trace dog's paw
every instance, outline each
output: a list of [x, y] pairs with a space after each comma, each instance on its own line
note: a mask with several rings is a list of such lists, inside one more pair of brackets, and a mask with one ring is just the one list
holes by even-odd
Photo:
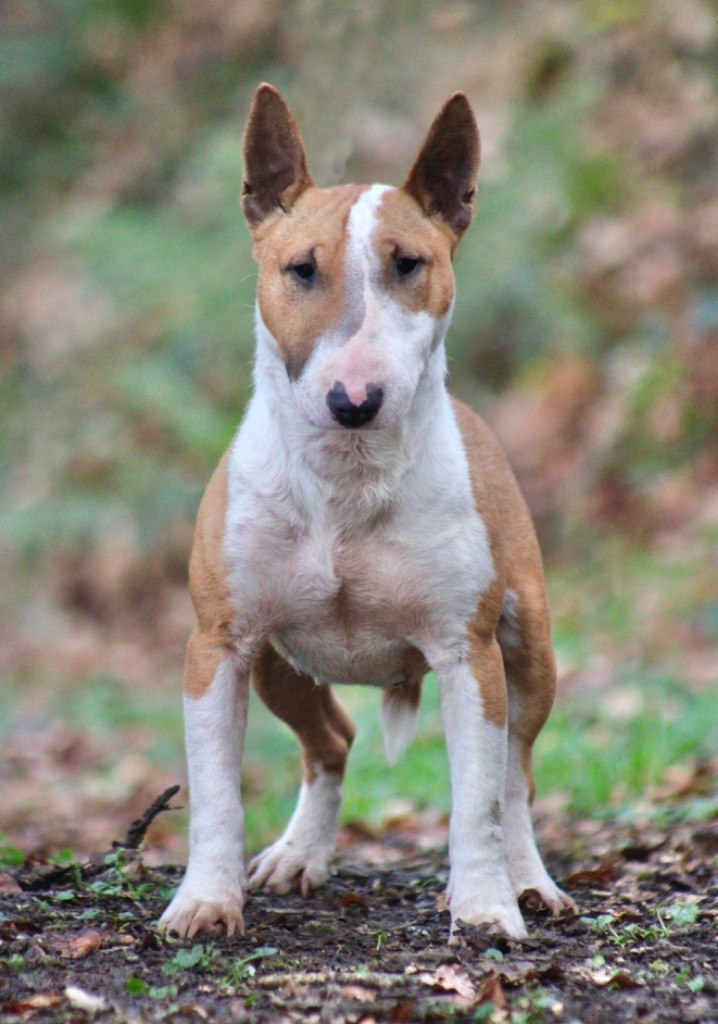
[[322, 885], [328, 878], [331, 851], [324, 848], [307, 849], [288, 838], [282, 837], [252, 860], [249, 866], [248, 885], [250, 889], [265, 888], [279, 894], [286, 894], [293, 888], [298, 887], [302, 895], [306, 897], [309, 891]]
[[449, 944], [454, 945], [460, 944], [460, 934], [457, 926], [460, 921], [466, 924], [484, 927], [489, 932], [503, 934], [511, 938], [519, 939], [527, 937], [528, 933], [515, 896], [508, 891], [501, 893], [482, 891], [477, 889], [462, 896], [455, 892], [451, 897], [449, 903], [452, 921]]
[[193, 938], [199, 931], [214, 932], [222, 932], [229, 936], [244, 934], [244, 924], [242, 911], [244, 900], [242, 889], [231, 890], [226, 888], [220, 892], [195, 890], [190, 886], [181, 885], [174, 898], [158, 922], [159, 929], [175, 933], [182, 938]]

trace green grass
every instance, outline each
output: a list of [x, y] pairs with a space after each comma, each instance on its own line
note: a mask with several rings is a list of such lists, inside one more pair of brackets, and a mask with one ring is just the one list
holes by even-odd
[[[571, 812], [594, 818], [625, 812], [645, 795], [647, 788], [660, 782], [669, 766], [711, 756], [718, 747], [718, 691], [690, 692], [675, 679], [644, 668], [625, 672], [609, 692], [560, 696], [535, 748], [535, 774], [539, 798], [562, 793]], [[450, 808], [450, 786], [436, 678], [428, 676], [425, 682], [416, 737], [399, 764], [389, 768], [383, 756], [378, 715], [381, 693], [370, 688], [340, 688], [338, 695], [359, 728], [346, 775], [342, 821], [361, 821], [375, 828], [394, 814], [428, 807], [447, 814]], [[125, 731], [129, 737], [140, 728], [154, 739], [141, 750], [148, 762], [176, 772], [178, 781], [184, 776], [179, 680], [176, 693], [163, 690], [151, 696], [129, 693], [120, 683], [105, 679], [91, 679], [60, 697], [48, 714], [100, 737]], [[244, 780], [248, 852], [254, 852], [278, 836], [292, 811], [301, 776], [297, 744], [289, 729], [272, 716], [252, 693], [244, 763]], [[171, 817], [179, 830], [186, 826], [184, 814]], [[101, 772], [112, 772], [111, 761], [98, 767]], [[12, 713], [6, 723], [12, 728]]]
[[[535, 749], [535, 773], [539, 798], [561, 792], [572, 811], [591, 818], [619, 812], [644, 795], [647, 787], [659, 783], [668, 766], [708, 756], [718, 747], [718, 693], [712, 690], [693, 695], [675, 681], [647, 674], [625, 679], [622, 685], [600, 702], [592, 695], [559, 699]], [[342, 691], [340, 695], [359, 728], [346, 776], [343, 821], [359, 820], [378, 826], [394, 805], [435, 808], [447, 813], [450, 806], [449, 776], [439, 710], [438, 689], [434, 677], [426, 678], [417, 735], [401, 762], [391, 769], [383, 758], [378, 720], [379, 694], [361, 690]], [[251, 772], [257, 770], [261, 784], [247, 792], [248, 840], [251, 847], [269, 841], [282, 828], [292, 808], [300, 771], [294, 742], [289, 732], [256, 702], [251, 709], [245, 760]], [[630, 688], [638, 711], [634, 716], [619, 719], [611, 714], [612, 697], [624, 696]]]

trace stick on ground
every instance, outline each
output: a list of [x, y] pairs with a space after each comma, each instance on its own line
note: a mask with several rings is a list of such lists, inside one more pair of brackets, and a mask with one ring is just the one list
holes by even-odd
[[159, 796], [153, 802], [140, 817], [131, 823], [123, 842], [113, 842], [113, 848], [138, 849], [144, 837], [149, 826], [157, 815], [166, 810], [179, 809], [168, 807], [170, 800], [176, 795], [180, 788], [178, 784], [168, 788]]

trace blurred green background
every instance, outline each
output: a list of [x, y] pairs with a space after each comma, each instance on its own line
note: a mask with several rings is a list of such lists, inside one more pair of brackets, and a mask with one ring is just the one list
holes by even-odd
[[[4, 788], [0, 830], [26, 851], [104, 848], [165, 784], [182, 777], [180, 686], [184, 644], [192, 622], [185, 577], [193, 520], [204, 485], [236, 427], [250, 388], [254, 280], [249, 237], [238, 208], [243, 123], [255, 85], [267, 79], [283, 90], [301, 124], [316, 181], [402, 181], [429, 123], [447, 95], [461, 87], [474, 104], [484, 143], [477, 216], [457, 255], [458, 303], [449, 342], [451, 388], [486, 416], [504, 443], [534, 513], [546, 558], [562, 686], [556, 711], [538, 746], [540, 796], [589, 816], [633, 805], [645, 792], [718, 748], [718, 261], [718, 5], [707, 0], [548, 0], [326, 3], [321, 0], [28, 0], [0, 14], [0, 343], [2, 438], [0, 457], [0, 708]], [[361, 728], [348, 777], [345, 821], [361, 816], [377, 827], [388, 818], [448, 809], [449, 793], [434, 680], [427, 680], [419, 737], [398, 769], [387, 769], [380, 754], [376, 692], [342, 691]], [[290, 810], [298, 778], [297, 750], [285, 729], [252, 706], [245, 781], [251, 847], [274, 836]], [[151, 836], [159, 858], [183, 855], [180, 833], [166, 815]]]

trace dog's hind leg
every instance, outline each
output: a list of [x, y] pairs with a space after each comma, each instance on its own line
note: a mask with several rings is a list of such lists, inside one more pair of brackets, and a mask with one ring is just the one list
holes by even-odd
[[249, 866], [249, 889], [266, 887], [281, 894], [298, 884], [303, 894], [323, 883], [328, 875], [330, 860], [334, 852], [341, 800], [341, 785], [348, 753], [355, 734], [354, 726], [327, 685], [317, 684], [310, 676], [298, 673], [268, 644], [252, 670], [252, 680], [259, 697], [273, 713], [293, 729], [302, 748], [303, 780], [296, 809], [282, 837], [255, 858]]
[[551, 643], [549, 618], [542, 580], [534, 580], [531, 586], [507, 590], [497, 636], [502, 652], [507, 681], [509, 724], [505, 817], [505, 837], [510, 879], [517, 897], [528, 890], [535, 890], [554, 914], [576, 909], [572, 900], [557, 887], [547, 872], [535, 843], [530, 807], [534, 796], [534, 784], [532, 770], [532, 747], [551, 710], [556, 688], [555, 660]]

